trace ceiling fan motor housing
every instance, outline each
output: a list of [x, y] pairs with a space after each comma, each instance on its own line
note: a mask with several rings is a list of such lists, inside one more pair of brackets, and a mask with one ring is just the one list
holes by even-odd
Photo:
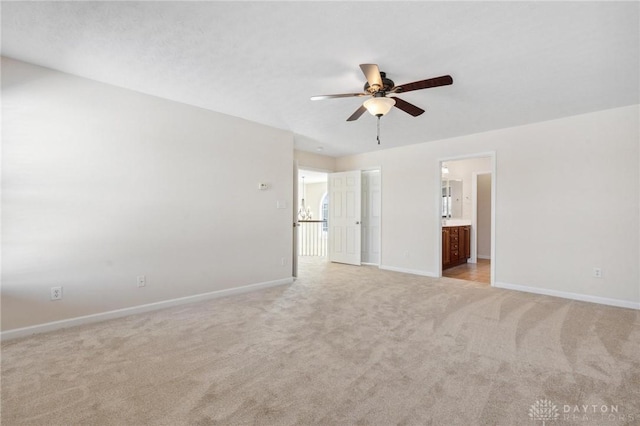
[[386, 77], [386, 73], [381, 71], [380, 74], [383, 86], [381, 87], [371, 86], [367, 81], [364, 86], [364, 91], [369, 93], [374, 94], [382, 92], [382, 93], [390, 91], [395, 85], [393, 81], [387, 78]]

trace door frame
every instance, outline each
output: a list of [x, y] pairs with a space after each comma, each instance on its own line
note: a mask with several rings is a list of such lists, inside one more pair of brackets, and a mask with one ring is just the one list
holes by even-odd
[[298, 213], [298, 197], [299, 185], [298, 181], [299, 177], [299, 168], [298, 161], [294, 159], [293, 176], [293, 199], [291, 204], [293, 209], [292, 244], [292, 276], [295, 280], [298, 276], [298, 234], [299, 230]]
[[378, 172], [380, 177], [380, 203], [379, 207], [380, 211], [380, 219], [378, 225], [379, 230], [378, 237], [379, 256], [378, 263], [362, 263], [363, 265], [374, 266], [379, 268], [382, 263], [382, 250], [383, 252], [382, 243], [382, 218], [383, 196], [383, 189], [382, 191], [383, 183], [383, 175], [381, 166], [361, 169], [361, 173], [370, 172]]
[[[451, 161], [455, 161], [489, 157], [491, 160], [491, 172], [492, 177], [491, 184], [491, 259], [491, 281], [490, 285], [493, 287], [496, 281], [495, 273], [497, 260], [496, 257], [496, 205], [497, 183], [497, 168], [496, 151], [483, 152], [456, 156], [441, 157], [437, 159], [437, 166], [436, 170], [437, 176], [435, 180], [438, 188], [433, 192], [436, 194], [435, 201], [437, 216], [437, 221], [435, 227], [435, 254], [437, 277], [442, 277], [442, 220], [441, 216], [442, 208], [442, 164]], [[476, 200], [472, 200], [474, 204]]]
[[[294, 160], [294, 171], [293, 194], [292, 207], [293, 205], [293, 246], [292, 261], [294, 278], [298, 278], [298, 230], [299, 226], [298, 217], [298, 211], [299, 173], [301, 169], [303, 170], [328, 174], [335, 173], [331, 170], [301, 165], [298, 160]], [[327, 185], [328, 187], [328, 180]], [[328, 260], [328, 253], [327, 258]]]

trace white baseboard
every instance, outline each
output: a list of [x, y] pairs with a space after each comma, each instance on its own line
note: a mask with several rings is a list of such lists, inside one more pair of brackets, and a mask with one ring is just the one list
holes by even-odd
[[490, 254], [489, 256], [483, 255], [477, 255], [477, 258], [480, 259], [485, 259], [490, 260], [491, 258]]
[[397, 272], [407, 273], [410, 274], [430, 277], [437, 278], [438, 276], [439, 275], [433, 273], [433, 272], [418, 270], [403, 268], [396, 267], [383, 265], [379, 265], [379, 269], [387, 270]]
[[251, 284], [239, 287], [221, 290], [141, 305], [94, 314], [56, 321], [27, 327], [4, 331], [0, 333], [0, 340], [3, 341], [56, 330], [70, 327], [98, 322], [166, 308], [191, 303], [224, 297], [254, 291], [271, 287], [293, 283], [293, 277], [260, 283]]
[[636, 302], [588, 295], [561, 291], [549, 289], [533, 287], [512, 284], [500, 282], [495, 282], [493, 287], [514, 290], [563, 298], [606, 305], [626, 308], [640, 310], [640, 302]]

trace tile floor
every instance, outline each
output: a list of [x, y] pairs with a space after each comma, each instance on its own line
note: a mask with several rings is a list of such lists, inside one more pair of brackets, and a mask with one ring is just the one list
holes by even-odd
[[443, 276], [451, 278], [484, 283], [489, 285], [491, 282], [491, 261], [488, 259], [478, 259], [478, 263], [467, 263], [450, 268], [443, 271]]

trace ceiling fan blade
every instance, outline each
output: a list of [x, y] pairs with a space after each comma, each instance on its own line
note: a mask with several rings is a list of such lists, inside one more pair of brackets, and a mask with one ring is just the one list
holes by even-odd
[[346, 121], [354, 121], [358, 119], [367, 109], [363, 106], [365, 105], [361, 105]]
[[420, 115], [426, 111], [416, 106], [397, 97], [390, 97], [396, 101], [394, 106], [415, 117]]
[[377, 64], [360, 64], [360, 67], [364, 74], [368, 82], [370, 87], [376, 86], [379, 88], [383, 88], [382, 78]]
[[309, 99], [314, 100], [320, 100], [336, 98], [356, 97], [369, 96], [369, 94], [363, 93], [350, 93], [348, 94], [341, 94], [325, 95], [321, 95], [313, 96]]
[[442, 86], [449, 85], [453, 83], [452, 77], [448, 75], [438, 77], [405, 84], [396, 86], [396, 88], [394, 88], [394, 92], [398, 93], [402, 93], [410, 91], [423, 89]]

